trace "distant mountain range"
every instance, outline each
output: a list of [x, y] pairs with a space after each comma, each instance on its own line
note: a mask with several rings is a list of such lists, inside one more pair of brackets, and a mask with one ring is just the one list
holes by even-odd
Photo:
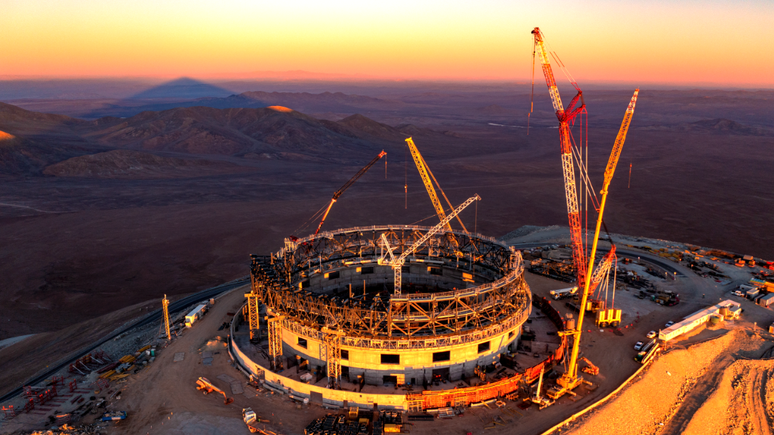
[[[244, 157], [248, 159], [267, 158], [335, 160], [336, 156], [370, 155], [388, 144], [401, 143], [408, 136], [444, 137], [443, 133], [407, 125], [393, 127], [356, 114], [339, 121], [320, 120], [282, 106], [247, 108], [182, 107], [161, 111], [146, 111], [128, 118], [105, 117], [90, 121], [62, 116], [28, 111], [8, 104], [0, 103], [0, 173], [9, 174], [72, 176], [131, 176], [136, 173], [146, 177], [159, 172], [164, 165], [177, 168], [197, 166], [175, 160], [144, 156], [140, 153], [171, 153], [183, 158], [187, 155]], [[132, 162], [149, 170], [131, 172]], [[131, 153], [110, 153], [118, 149], [135, 151]], [[69, 164], [57, 164], [69, 159]]]

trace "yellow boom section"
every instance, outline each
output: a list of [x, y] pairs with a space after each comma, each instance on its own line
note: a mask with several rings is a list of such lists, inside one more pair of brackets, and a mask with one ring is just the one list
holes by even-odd
[[[441, 221], [445, 221], [446, 214], [433, 185], [428, 169], [412, 138], [407, 138], [406, 141], [414, 161], [434, 207], [438, 216]], [[445, 226], [447, 230], [452, 231], [451, 225], [447, 222]]]

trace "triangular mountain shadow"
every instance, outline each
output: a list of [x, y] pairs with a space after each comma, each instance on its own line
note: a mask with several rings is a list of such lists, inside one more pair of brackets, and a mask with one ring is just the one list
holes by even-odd
[[179, 107], [188, 107], [202, 105], [195, 100], [204, 99], [216, 99], [231, 96], [233, 92], [217, 86], [187, 77], [183, 77], [154, 86], [109, 105], [98, 108], [79, 117], [86, 119], [95, 119], [108, 116], [121, 117], [131, 117], [143, 111], [159, 111]]
[[127, 98], [128, 100], [137, 99], [167, 99], [171, 98], [180, 99], [192, 99], [210, 97], [227, 97], [234, 93], [230, 91], [201, 81], [186, 77], [182, 77], [177, 79], [152, 87]]

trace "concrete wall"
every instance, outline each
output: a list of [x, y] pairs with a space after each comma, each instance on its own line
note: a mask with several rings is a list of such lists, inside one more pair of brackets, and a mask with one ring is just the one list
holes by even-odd
[[[505, 352], [510, 344], [517, 342], [521, 334], [519, 326], [510, 330], [478, 341], [446, 347], [436, 347], [429, 349], [403, 349], [399, 350], [369, 349], [341, 346], [349, 354], [348, 359], [342, 361], [342, 366], [349, 367], [349, 379], [355, 381], [358, 375], [364, 375], [367, 383], [381, 386], [384, 376], [397, 376], [399, 384], [413, 381], [420, 384], [425, 380], [431, 381], [434, 369], [448, 368], [450, 381], [460, 380], [464, 376], [472, 376], [476, 365], [486, 365], [494, 363], [500, 354]], [[323, 344], [318, 340], [299, 335], [283, 328], [283, 354], [292, 357], [299, 355], [313, 365], [321, 367], [325, 365], [322, 350]], [[382, 364], [381, 354], [400, 354], [400, 364]], [[447, 351], [451, 354], [448, 361], [433, 362], [433, 354]], [[490, 342], [489, 350], [479, 353], [478, 344]], [[299, 338], [306, 339], [306, 348], [299, 345]]]
[[[270, 371], [253, 361], [241, 351], [235, 340], [230, 340], [229, 350], [232, 357], [248, 375], [252, 375], [259, 379], [263, 379], [268, 386], [292, 395], [305, 398], [310, 398], [312, 392], [321, 394], [323, 398], [323, 404], [339, 406], [343, 406], [344, 401], [348, 401], [348, 406], [357, 406], [365, 408], [373, 408], [374, 404], [378, 404], [379, 409], [407, 409], [406, 394], [364, 394], [350, 391], [334, 390], [308, 384], [290, 379]], [[232, 324], [231, 337], [235, 337], [233, 327], [236, 323], [236, 319]]]

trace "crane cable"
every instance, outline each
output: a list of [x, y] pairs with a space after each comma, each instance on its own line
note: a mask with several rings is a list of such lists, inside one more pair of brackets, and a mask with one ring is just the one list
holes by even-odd
[[534, 40], [533, 41], [533, 45], [532, 68], [531, 90], [530, 99], [530, 111], [528, 112], [527, 135], [529, 135], [530, 121], [531, 115], [533, 111], [534, 105], [534, 86], [535, 64], [536, 50]]
[[295, 230], [294, 229], [293, 234], [298, 234], [301, 230], [305, 230], [309, 225], [311, 222], [317, 220], [319, 217], [324, 211], [328, 206], [328, 203], [327, 203], [321, 207], [318, 211], [299, 227]]

